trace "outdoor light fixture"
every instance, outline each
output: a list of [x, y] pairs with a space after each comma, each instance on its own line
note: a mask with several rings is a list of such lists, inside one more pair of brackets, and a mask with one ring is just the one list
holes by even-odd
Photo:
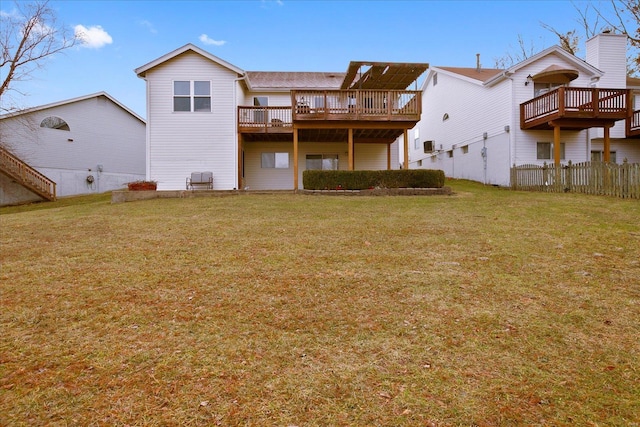
[[529, 85], [533, 80], [533, 77], [529, 74], [526, 79], [525, 86]]

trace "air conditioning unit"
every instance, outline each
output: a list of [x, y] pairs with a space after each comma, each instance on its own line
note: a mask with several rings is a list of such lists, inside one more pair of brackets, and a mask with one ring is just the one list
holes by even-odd
[[434, 141], [424, 141], [423, 143], [424, 153], [429, 153], [434, 151]]

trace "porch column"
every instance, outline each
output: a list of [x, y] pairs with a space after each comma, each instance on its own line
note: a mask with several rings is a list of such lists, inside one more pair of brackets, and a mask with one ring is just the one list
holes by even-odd
[[604, 162], [610, 162], [610, 127], [606, 125], [603, 128], [604, 132], [604, 136], [603, 159]]
[[297, 192], [298, 188], [298, 129], [294, 126], [293, 133], [293, 154], [294, 160], [293, 158], [294, 179], [294, 191]]
[[404, 164], [403, 168], [405, 169], [409, 169], [409, 164], [408, 166], [409, 161], [409, 157], [408, 148], [409, 147], [408, 140], [408, 129], [405, 128], [403, 132], [404, 152]]
[[242, 190], [244, 187], [243, 178], [242, 180], [243, 174], [243, 163], [242, 159], [243, 145], [243, 141], [242, 134], [238, 132], [238, 175], [237, 179], [238, 185], [238, 190]]
[[354, 158], [354, 146], [353, 133], [353, 129], [349, 128], [348, 131], [348, 170], [351, 170], [350, 171], [354, 170], [355, 163]]
[[560, 164], [561, 158], [561, 150], [560, 133], [561, 129], [558, 125], [554, 126], [554, 164], [557, 166], [561, 165]]

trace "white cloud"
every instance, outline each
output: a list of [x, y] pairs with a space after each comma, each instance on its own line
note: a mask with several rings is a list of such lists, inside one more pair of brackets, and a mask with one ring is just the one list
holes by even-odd
[[139, 25], [146, 28], [147, 30], [153, 34], [157, 34], [157, 30], [154, 27], [152, 23], [146, 20], [143, 20], [139, 22]]
[[97, 49], [102, 47], [113, 42], [112, 37], [100, 26], [92, 26], [88, 28], [82, 25], [77, 25], [74, 27], [75, 35], [81, 39], [83, 46]]
[[207, 45], [211, 45], [220, 46], [224, 45], [227, 42], [223, 40], [217, 40], [211, 39], [207, 34], [203, 34], [199, 36], [199, 40], [203, 43]]

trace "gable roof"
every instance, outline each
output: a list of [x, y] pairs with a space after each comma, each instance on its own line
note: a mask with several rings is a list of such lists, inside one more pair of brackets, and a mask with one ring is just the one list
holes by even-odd
[[548, 55], [554, 54], [559, 56], [568, 62], [575, 65], [575, 69], [572, 68], [571, 71], [576, 72], [582, 71], [601, 77], [604, 73], [594, 66], [566, 51], [556, 44], [510, 67], [503, 72], [495, 76], [484, 82], [485, 85], [491, 85], [515, 73], [522, 68], [531, 64]]
[[4, 119], [38, 111], [54, 108], [60, 106], [74, 103], [90, 99], [101, 97], [105, 97], [125, 111], [146, 125], [146, 121], [140, 116], [107, 93], [103, 91], [57, 102], [42, 105], [0, 115], [0, 119]]
[[247, 71], [247, 84], [251, 90], [288, 91], [292, 89], [339, 89], [341, 83], [344, 77], [345, 73], [319, 72], [275, 72]]
[[455, 67], [437, 67], [438, 69], [450, 72], [451, 73], [458, 74], [462, 76], [483, 82], [489, 79], [498, 75], [504, 71], [503, 69], [499, 69], [479, 68], [475, 67], [471, 68]]
[[137, 76], [141, 78], [145, 78], [147, 72], [153, 68], [188, 51], [192, 51], [242, 76], [245, 72], [241, 69], [230, 63], [225, 61], [206, 51], [190, 43], [189, 43], [150, 62], [134, 70]]

